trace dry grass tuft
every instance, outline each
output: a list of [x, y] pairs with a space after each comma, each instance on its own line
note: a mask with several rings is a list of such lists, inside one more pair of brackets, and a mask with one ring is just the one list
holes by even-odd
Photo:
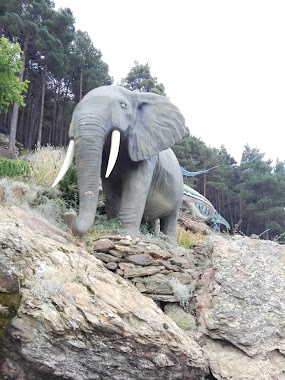
[[57, 175], [63, 163], [65, 156], [65, 149], [63, 148], [54, 147], [50, 145], [45, 147], [37, 148], [32, 155], [31, 166], [31, 176], [35, 183], [41, 185], [47, 186], [51, 186]]
[[190, 248], [198, 242], [198, 241], [205, 240], [206, 236], [201, 233], [194, 233], [191, 231], [187, 231], [181, 227], [179, 225], [177, 228], [177, 242], [178, 246], [183, 247], [188, 249]]

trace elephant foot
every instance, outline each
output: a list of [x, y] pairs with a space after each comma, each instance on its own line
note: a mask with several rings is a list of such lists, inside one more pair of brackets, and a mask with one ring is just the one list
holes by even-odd
[[70, 209], [70, 210], [64, 213], [64, 218], [65, 222], [70, 229], [71, 229], [72, 225], [74, 221], [77, 217], [77, 216], [76, 212], [72, 209]]

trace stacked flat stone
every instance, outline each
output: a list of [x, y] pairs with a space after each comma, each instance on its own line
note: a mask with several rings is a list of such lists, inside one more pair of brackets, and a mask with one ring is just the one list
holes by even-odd
[[[169, 302], [179, 302], [174, 293], [170, 281], [172, 278], [176, 278], [181, 284], [186, 285], [189, 289], [190, 295], [196, 287], [200, 276], [199, 264], [198, 266], [194, 250], [172, 249], [168, 250], [164, 250], [153, 244], [148, 244], [142, 241], [132, 242], [117, 236], [102, 238], [94, 242], [94, 255], [103, 262], [105, 267], [122, 277], [131, 281], [137, 288], [142, 293], [156, 301]], [[204, 256], [199, 253], [198, 261]]]

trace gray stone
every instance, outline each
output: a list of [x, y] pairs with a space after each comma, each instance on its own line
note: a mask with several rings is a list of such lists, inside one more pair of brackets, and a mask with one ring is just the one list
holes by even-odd
[[114, 247], [114, 249], [121, 253], [124, 256], [126, 256], [130, 254], [134, 253], [134, 249], [130, 246], [115, 244]]
[[121, 262], [118, 264], [120, 269], [123, 271], [127, 269], [134, 268], [135, 268], [135, 265], [131, 263], [127, 263]]
[[146, 288], [144, 284], [139, 282], [135, 284], [138, 290], [142, 293], [146, 291]]
[[203, 348], [209, 359], [211, 369], [214, 376], [219, 379], [228, 379], [232, 378], [236, 380], [253, 379], [262, 379], [266, 380], [285, 379], [284, 371], [285, 365], [285, 326], [284, 321], [285, 299], [285, 246], [268, 241], [237, 236], [227, 239], [217, 235], [213, 238], [214, 246], [212, 260], [212, 268], [206, 269], [202, 278], [202, 288], [197, 295], [197, 304], [199, 331], [209, 338]]
[[120, 260], [120, 259], [109, 254], [104, 253], [100, 252], [94, 252], [94, 256], [102, 261], [106, 263], [111, 262], [119, 262]]
[[155, 259], [161, 259], [166, 260], [170, 258], [171, 258], [171, 254], [169, 252], [161, 250], [150, 250], [148, 251], [149, 255], [150, 255]]
[[124, 272], [124, 271], [120, 269], [116, 269], [116, 274], [121, 275], [119, 276], [123, 276]]
[[191, 274], [183, 272], [174, 272], [167, 274], [167, 279], [170, 280], [172, 278], [176, 278], [181, 282], [179, 283], [185, 284], [189, 284], [193, 282], [193, 276], [192, 278]]
[[159, 263], [165, 267], [165, 269], [173, 271], [178, 272], [180, 271], [180, 267], [176, 265], [170, 264], [172, 263], [168, 260], [160, 260]]
[[109, 250], [109, 254], [110, 254], [115, 257], [121, 258], [123, 257], [123, 253], [118, 251], [114, 249], [110, 249], [112, 250]]
[[101, 239], [96, 241], [95, 240], [93, 248], [95, 250], [93, 251], [106, 252], [107, 252], [114, 247], [114, 243], [109, 239]]
[[150, 266], [146, 267], [143, 267], [127, 268], [124, 270], [124, 277], [126, 278], [130, 278], [144, 276], [149, 276], [159, 272], [160, 271], [158, 267]]
[[170, 274], [168, 273], [173, 273], [171, 271], [164, 269], [160, 271], [162, 272], [161, 273], [165, 275]]
[[133, 243], [129, 240], [127, 239], [123, 239], [121, 240], [120, 240], [119, 244], [125, 246], [131, 246], [132, 244]]
[[113, 271], [117, 269], [118, 267], [117, 263], [113, 262], [109, 262], [105, 264], [105, 267], [110, 270], [114, 270]]
[[172, 288], [168, 282], [169, 281], [165, 281], [165, 282], [154, 284], [148, 284], [148, 282], [145, 286], [146, 290], [144, 291], [147, 293], [161, 294], [168, 295], [173, 295], [173, 291]]
[[6, 306], [4, 306], [0, 304], [0, 318], [1, 316], [4, 317], [2, 316], [7, 317], [9, 314], [9, 308]]
[[147, 294], [148, 297], [156, 301], [169, 302], [178, 302], [177, 298], [173, 295], [169, 295], [153, 294]]
[[160, 272], [155, 274], [147, 276], [146, 278], [142, 277], [137, 277], [133, 278], [133, 281], [137, 282], [141, 282], [145, 283], [146, 282], [150, 284], [157, 284], [165, 282], [169, 282], [168, 281], [167, 277]]
[[152, 264], [153, 263], [153, 259], [152, 258], [149, 254], [146, 253], [142, 254], [128, 255], [127, 260], [136, 264], [143, 266], [147, 266]]

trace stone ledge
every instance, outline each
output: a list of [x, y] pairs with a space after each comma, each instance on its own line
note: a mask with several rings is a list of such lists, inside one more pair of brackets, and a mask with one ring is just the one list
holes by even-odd
[[[105, 267], [109, 270], [132, 282], [140, 292], [156, 301], [175, 303], [180, 302], [174, 294], [173, 289], [170, 283], [171, 279], [176, 278], [181, 286], [187, 286], [189, 293], [189, 298], [198, 283], [199, 274], [197, 261], [194, 250], [188, 252], [186, 256], [183, 253], [179, 255], [173, 249], [169, 252], [163, 250], [154, 244], [149, 244], [138, 241], [134, 242], [121, 238], [113, 237], [104, 237], [94, 242], [94, 255], [103, 262]], [[199, 253], [199, 261], [202, 257]]]

